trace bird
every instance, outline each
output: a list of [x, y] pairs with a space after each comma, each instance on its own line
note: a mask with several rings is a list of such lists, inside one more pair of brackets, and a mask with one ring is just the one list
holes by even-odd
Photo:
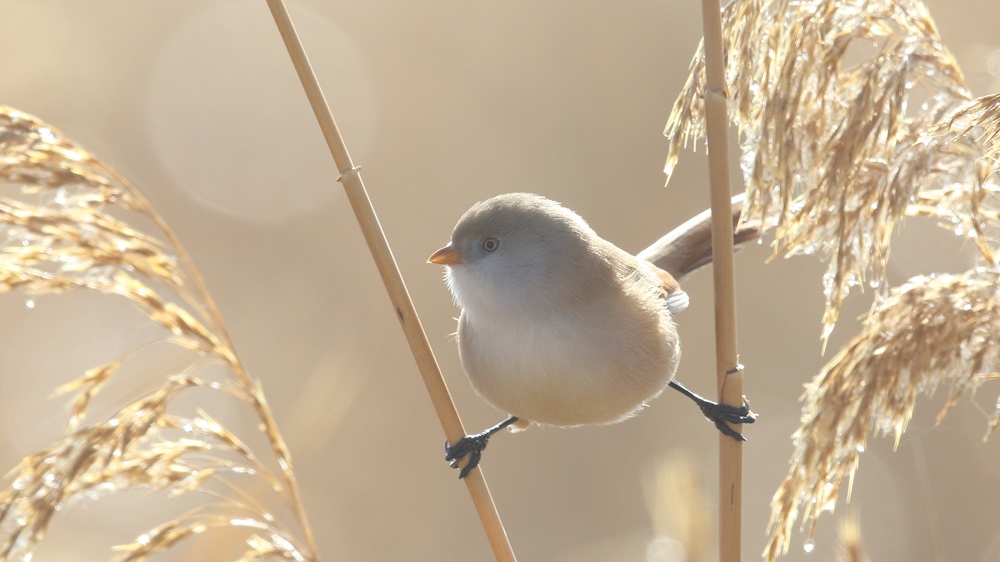
[[742, 406], [723, 405], [699, 396], [674, 380], [682, 351], [673, 315], [688, 307], [690, 299], [671, 274], [601, 238], [581, 216], [556, 201], [531, 193], [506, 193], [475, 204], [458, 221], [447, 244], [430, 255], [427, 262], [445, 266], [445, 281], [460, 311], [456, 335], [460, 360], [474, 390], [488, 403], [509, 417], [480, 433], [466, 436], [454, 444], [445, 443], [446, 459], [457, 469], [461, 458], [470, 457], [458, 476], [463, 479], [477, 465], [491, 436], [503, 429], [522, 430], [534, 424], [564, 427], [616, 423], [634, 416], [669, 386], [691, 398], [722, 433], [740, 441], [746, 438], [726, 424], [754, 423], [756, 417], [745, 398]]

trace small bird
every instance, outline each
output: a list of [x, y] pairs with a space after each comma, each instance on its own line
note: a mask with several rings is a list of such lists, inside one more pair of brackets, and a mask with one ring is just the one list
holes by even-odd
[[615, 423], [633, 416], [669, 385], [692, 399], [721, 432], [743, 441], [744, 437], [724, 423], [752, 423], [756, 418], [745, 401], [742, 407], [719, 404], [698, 396], [674, 381], [681, 352], [674, 314], [689, 306], [688, 296], [669, 273], [599, 237], [580, 216], [556, 202], [532, 193], [509, 193], [476, 204], [462, 216], [453, 231], [450, 242], [430, 256], [427, 262], [446, 266], [445, 280], [461, 312], [456, 333], [461, 362], [475, 391], [493, 406], [510, 416], [495, 426], [446, 447], [446, 459], [457, 469], [459, 459], [472, 455], [458, 477], [463, 478], [476, 466], [491, 435], [504, 428], [525, 429], [533, 423], [564, 427]]

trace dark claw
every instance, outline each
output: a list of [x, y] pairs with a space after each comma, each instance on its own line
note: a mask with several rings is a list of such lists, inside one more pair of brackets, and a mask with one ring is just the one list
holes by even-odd
[[744, 396], [744, 405], [740, 407], [708, 401], [700, 402], [698, 404], [703, 414], [724, 434], [740, 441], [746, 441], [746, 438], [740, 433], [732, 429], [726, 422], [737, 424], [745, 424], [754, 423], [758, 415], [750, 411], [749, 403]]
[[452, 445], [445, 441], [445, 449], [446, 453], [445, 460], [450, 462], [451, 468], [458, 468], [459, 460], [468, 455], [469, 459], [467, 464], [460, 470], [459, 479], [465, 478], [479, 463], [482, 456], [482, 452], [486, 447], [491, 436], [502, 429], [518, 421], [518, 417], [512, 416], [498, 424], [478, 434], [465, 436]]
[[706, 399], [692, 392], [676, 381], [671, 381], [670, 386], [693, 400], [699, 407], [706, 418], [713, 422], [719, 431], [728, 436], [740, 441], [747, 441], [743, 435], [729, 427], [726, 422], [734, 424], [746, 424], [755, 422], [757, 414], [751, 412], [749, 402], [743, 396], [743, 406], [739, 407], [714, 402]]
[[487, 446], [490, 434], [485, 433], [469, 436], [465, 436], [452, 446], [445, 442], [445, 449], [446, 453], [445, 460], [450, 462], [451, 468], [458, 468], [459, 460], [468, 455], [470, 455], [468, 463], [462, 468], [459, 474], [460, 479], [465, 478], [479, 463], [482, 456], [482, 452]]

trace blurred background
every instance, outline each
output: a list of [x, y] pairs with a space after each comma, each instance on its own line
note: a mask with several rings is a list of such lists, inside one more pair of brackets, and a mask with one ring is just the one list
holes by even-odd
[[[264, 3], [235, 0], [148, 2], [6, 0], [0, 24], [0, 103], [39, 116], [114, 166], [147, 196], [183, 241], [204, 275], [251, 375], [260, 379], [293, 455], [322, 560], [487, 561], [491, 556], [464, 486], [443, 460], [443, 435], [319, 132]], [[709, 204], [704, 152], [685, 153], [670, 187], [663, 187], [664, 125], [702, 31], [698, 3], [643, 0], [595, 3], [548, 0], [480, 1], [291, 1], [290, 10], [355, 162], [362, 166], [365, 182], [467, 429], [475, 432], [503, 418], [471, 392], [450, 337], [457, 313], [437, 267], [425, 263], [469, 205], [498, 193], [519, 190], [542, 193], [579, 212], [604, 237], [635, 253]], [[640, 415], [620, 425], [571, 429], [539, 428], [493, 439], [482, 464], [515, 551], [521, 561], [661, 561], [644, 488], [659, 462], [685, 451], [701, 471], [713, 511], [717, 499], [717, 432], [683, 396], [668, 392]], [[833, 560], [838, 518], [857, 513], [872, 561], [1000, 560], [1000, 453], [997, 442], [980, 443], [999, 391], [991, 383], [972, 401], [964, 398], [938, 428], [933, 424], [945, 393], [919, 403], [914, 420], [894, 453], [891, 439], [872, 439], [857, 474], [852, 502], [820, 520], [814, 552], [806, 553], [800, 535], [785, 560]], [[744, 458], [744, 554], [757, 560], [765, 542], [770, 498], [787, 470], [803, 384], [821, 369], [822, 264], [812, 257], [766, 262], [769, 238], [737, 256], [739, 336], [746, 391], [760, 420], [748, 429]], [[25, 295], [4, 294], [0, 304], [0, 471], [59, 437], [67, 415], [66, 399], [49, 397], [53, 388], [127, 350], [144, 320], [107, 297], [63, 304], [58, 296], [27, 305]], [[144, 507], [142, 494], [109, 502], [75, 502], [58, 515], [36, 560], [106, 560], [108, 546], [128, 541], [164, 518]], [[999, 5], [995, 0], [933, 1], [928, 5], [976, 96], [1000, 91]], [[894, 284], [918, 273], [959, 272], [971, 266], [972, 251], [930, 222], [908, 221], [892, 253], [891, 274]], [[687, 283], [693, 306], [678, 318], [685, 352], [678, 378], [698, 392], [714, 394], [711, 273], [703, 270]], [[857, 290], [847, 301], [827, 356], [855, 334], [872, 295]], [[182, 544], [163, 560], [215, 560], [215, 548], [200, 539]]]

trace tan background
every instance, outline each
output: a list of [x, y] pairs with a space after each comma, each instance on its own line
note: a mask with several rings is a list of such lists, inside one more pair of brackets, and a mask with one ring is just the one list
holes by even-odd
[[[323, 560], [487, 561], [489, 553], [465, 490], [442, 460], [442, 434], [308, 108], [263, 2], [236, 1], [110, 2], [7, 2], [0, 3], [0, 102], [40, 116], [114, 165], [149, 197], [193, 254], [226, 318], [241, 357], [262, 383], [292, 450]], [[499, 192], [528, 189], [561, 201], [585, 216], [601, 235], [635, 252], [707, 205], [704, 154], [684, 153], [675, 181], [663, 189], [664, 124], [701, 32], [697, 3], [636, 0], [605, 2], [474, 0], [421, 2], [345, 0], [293, 2], [292, 12], [378, 213], [467, 427], [479, 430], [502, 417], [473, 395], [462, 373], [450, 335], [456, 314], [437, 267], [423, 263], [470, 204]], [[641, 482], [670, 451], [689, 450], [701, 467], [714, 503], [717, 434], [682, 397], [671, 392], [634, 420], [615, 426], [561, 430], [548, 428], [497, 437], [485, 456], [486, 475], [520, 561], [642, 561], [654, 537]], [[941, 397], [921, 402], [910, 430], [893, 454], [891, 440], [874, 439], [862, 460], [851, 505], [820, 521], [815, 552], [806, 555], [800, 535], [786, 560], [833, 560], [836, 520], [849, 510], [858, 513], [873, 561], [1000, 560], [1000, 454], [995, 443], [979, 444], [998, 389], [990, 384], [974, 405], [964, 400], [938, 429], [932, 425]], [[763, 264], [769, 252], [760, 246], [738, 256], [740, 347], [748, 372], [746, 390], [760, 418], [745, 449], [745, 558], [755, 560], [763, 548], [770, 498], [786, 471], [802, 386], [820, 367], [821, 264], [811, 257]], [[0, 299], [0, 469], [58, 436], [65, 415], [64, 400], [46, 398], [53, 387], [122, 352], [140, 321], [106, 299], [61, 308], [58, 298], [42, 299], [32, 311], [16, 293]], [[128, 541], [161, 516], [156, 512], [124, 517], [120, 508], [141, 509], [141, 495], [107, 502], [76, 502], [59, 515], [37, 560], [103, 560], [106, 545]], [[933, 1], [929, 7], [977, 95], [1000, 91], [999, 5], [995, 0]], [[679, 378], [697, 390], [710, 393], [713, 375], [711, 274], [702, 272], [686, 286], [694, 305], [679, 318], [685, 353]], [[893, 280], [921, 272], [964, 270], [971, 262], [957, 239], [930, 225], [911, 222], [894, 254]], [[849, 300], [830, 349], [852, 336], [871, 295], [854, 294]], [[205, 542], [175, 550], [177, 560], [215, 559]], [[114, 325], [104, 321], [110, 313], [127, 319]]]

